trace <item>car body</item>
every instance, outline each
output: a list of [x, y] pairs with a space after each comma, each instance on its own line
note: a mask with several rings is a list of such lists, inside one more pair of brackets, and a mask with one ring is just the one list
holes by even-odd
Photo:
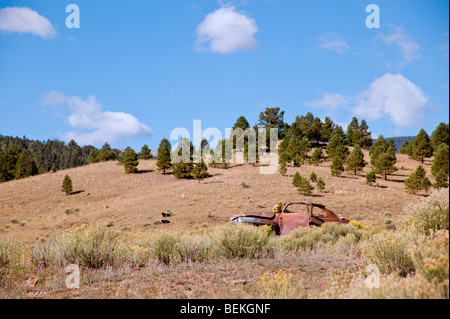
[[325, 223], [332, 222], [347, 224], [351, 221], [349, 220], [337, 215], [323, 205], [304, 202], [288, 202], [283, 205], [280, 213], [269, 212], [257, 213], [230, 213], [230, 221], [237, 224], [242, 223], [250, 224], [258, 226], [267, 225], [277, 234], [282, 236], [287, 235], [293, 230], [299, 227], [308, 227], [311, 225], [320, 226]]

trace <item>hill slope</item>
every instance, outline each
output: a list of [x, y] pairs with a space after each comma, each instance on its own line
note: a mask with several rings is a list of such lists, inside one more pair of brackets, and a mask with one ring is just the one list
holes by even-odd
[[[410, 195], [405, 192], [403, 182], [419, 163], [409, 159], [404, 155], [398, 155], [397, 166], [400, 170], [386, 180], [378, 178], [379, 187], [372, 187], [365, 185], [365, 178], [363, 174], [357, 176], [345, 173], [341, 178], [330, 176], [330, 161], [317, 166], [290, 167], [286, 178], [277, 173], [273, 175], [259, 175], [259, 168], [248, 165], [237, 165], [227, 170], [210, 168], [209, 172], [214, 176], [201, 182], [190, 180], [177, 180], [171, 175], [163, 175], [156, 170], [155, 160], [140, 161], [141, 174], [125, 175], [123, 167], [114, 162], [105, 162], [27, 178], [0, 184], [0, 234], [4, 237], [12, 237], [22, 241], [31, 242], [70, 228], [94, 222], [108, 223], [117, 230], [131, 230], [135, 232], [153, 231], [157, 229], [198, 229], [226, 223], [230, 212], [270, 211], [275, 203], [282, 201], [309, 201], [326, 205], [330, 209], [348, 218], [362, 220], [367, 223], [383, 223], [384, 214], [388, 212], [394, 217], [399, 214], [406, 202], [420, 200], [419, 196]], [[305, 197], [298, 194], [292, 184], [292, 176], [297, 171], [307, 178], [313, 170], [326, 181], [326, 189], [324, 193], [314, 192], [314, 197]], [[69, 174], [73, 181], [75, 195], [66, 196], [60, 189], [65, 174]], [[160, 213], [168, 210], [173, 213], [170, 224], [157, 224], [162, 217]], [[431, 160], [424, 163], [429, 176]], [[366, 151], [366, 160], [370, 159]], [[368, 166], [364, 173], [369, 171]]]

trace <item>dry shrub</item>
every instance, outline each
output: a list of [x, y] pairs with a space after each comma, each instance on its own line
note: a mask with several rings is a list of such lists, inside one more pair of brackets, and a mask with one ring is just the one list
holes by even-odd
[[121, 264], [129, 259], [129, 249], [121, 242], [116, 238], [120, 235], [104, 225], [94, 225], [86, 229], [82, 229], [71, 232], [67, 232], [60, 235], [56, 238], [54, 244], [55, 260], [60, 263], [76, 264], [89, 268], [98, 269], [103, 267]]
[[412, 273], [415, 269], [410, 252], [411, 249], [415, 241], [415, 234], [412, 232], [404, 230], [400, 230], [395, 232], [387, 231], [381, 232], [372, 236], [361, 244], [361, 252], [366, 264], [373, 264], [377, 265], [383, 274], [388, 274], [394, 272], [402, 276]]
[[449, 189], [447, 188], [433, 192], [430, 196], [416, 204], [410, 204], [405, 207], [403, 216], [402, 227], [414, 227], [424, 234], [429, 235], [431, 232], [443, 229], [449, 230]]
[[302, 299], [306, 298], [306, 293], [301, 281], [296, 278], [291, 274], [286, 273], [282, 268], [276, 274], [272, 275], [265, 273], [259, 280], [257, 284], [258, 290], [262, 298], [273, 299]]
[[208, 236], [202, 235], [190, 235], [174, 232], [170, 233], [164, 234], [148, 239], [145, 241], [141, 241], [141, 245], [149, 248], [153, 256], [159, 261], [166, 264], [182, 262], [200, 262], [209, 260], [210, 254], [211, 256], [212, 242]]
[[417, 271], [417, 274], [422, 280], [427, 282], [434, 286], [436, 291], [444, 298], [449, 298], [449, 231], [445, 230], [442, 230], [437, 232], [432, 236], [426, 238], [412, 249], [412, 255], [414, 264]]
[[270, 229], [263, 227], [259, 227], [243, 224], [235, 225], [231, 224], [226, 226], [217, 228], [212, 234], [211, 237], [214, 243], [217, 254], [230, 258], [258, 258], [268, 254], [273, 254], [273, 249], [270, 239], [273, 235]]
[[305, 228], [301, 227], [293, 231], [288, 235], [279, 239], [278, 242], [278, 249], [285, 252], [293, 251], [297, 251], [301, 249], [314, 249], [319, 246], [334, 247], [337, 245], [341, 248], [346, 249], [360, 241], [363, 236], [362, 230], [355, 226], [335, 223], [326, 223], [319, 227], [309, 227]]

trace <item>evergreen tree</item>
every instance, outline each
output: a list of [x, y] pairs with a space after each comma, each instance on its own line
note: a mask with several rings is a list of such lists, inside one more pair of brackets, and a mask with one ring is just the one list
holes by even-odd
[[163, 174], [166, 174], [166, 170], [170, 169], [172, 167], [171, 156], [171, 145], [169, 141], [165, 138], [163, 138], [160, 143], [158, 150], [156, 166], [159, 171], [163, 170]]
[[314, 172], [313, 171], [310, 175], [310, 181], [315, 183], [317, 180], [317, 174]]
[[410, 146], [410, 144], [405, 138], [399, 150], [399, 153], [402, 154], [408, 154], [408, 150]]
[[294, 166], [298, 166], [301, 165], [302, 160], [305, 158], [306, 154], [311, 148], [311, 146], [308, 141], [304, 138], [300, 138], [296, 136], [294, 136], [290, 138], [289, 143], [287, 150], [290, 159], [291, 158], [294, 162]]
[[282, 176], [286, 176], [287, 172], [286, 164], [285, 162], [281, 162], [280, 166], [279, 167], [279, 171]]
[[140, 153], [139, 154], [139, 159], [145, 159], [143, 160], [150, 159], [153, 157], [147, 144], [145, 144], [142, 148]]
[[16, 163], [18, 162], [21, 151], [19, 147], [14, 145], [6, 148], [0, 153], [0, 182], [3, 182], [15, 179], [16, 167]]
[[100, 151], [100, 161], [108, 161], [113, 160], [117, 158], [115, 153], [116, 152], [112, 151], [110, 144], [109, 144], [106, 142], [102, 147]]
[[343, 159], [349, 154], [348, 148], [344, 143], [344, 139], [339, 134], [335, 133], [334, 133], [329, 143], [326, 148], [327, 156], [332, 159], [338, 155]]
[[330, 140], [335, 127], [335, 125], [333, 121], [328, 117], [326, 117], [323, 124], [321, 134], [321, 141], [324, 142], [329, 142], [329, 140]]
[[353, 171], [355, 175], [365, 167], [367, 163], [364, 159], [364, 155], [359, 145], [357, 144], [356, 144], [351, 154], [350, 155], [347, 159], [346, 164], [347, 164], [346, 171]]
[[409, 193], [411, 193], [415, 194], [416, 191], [423, 190], [428, 191], [431, 185], [430, 181], [426, 175], [425, 169], [424, 169], [422, 165], [419, 165], [416, 170], [416, 171], [411, 174], [404, 182], [405, 186], [405, 190]]
[[416, 136], [412, 145], [412, 158], [419, 161], [424, 162], [424, 158], [427, 158], [432, 156], [432, 148], [429, 137], [425, 130], [421, 129], [421, 130], [417, 136]]
[[346, 134], [348, 146], [349, 145], [351, 146], [356, 144], [358, 139], [358, 135], [359, 125], [358, 119], [355, 117], [353, 117], [351, 121], [348, 125]]
[[342, 152], [339, 152], [334, 155], [331, 167], [330, 166], [331, 171], [331, 175], [334, 176], [338, 177], [341, 176], [342, 172], [344, 172], [344, 163], [343, 156]]
[[69, 175], [65, 175], [65, 176], [62, 183], [61, 190], [67, 194], [68, 195], [70, 195], [73, 189], [72, 182], [72, 181]]
[[301, 181], [301, 177], [299, 173], [300, 172], [296, 172], [294, 175], [292, 183], [295, 188], [296, 186], [296, 188], [300, 187]]
[[173, 175], [178, 179], [187, 179], [192, 178], [192, 171], [194, 166], [193, 161], [194, 148], [192, 143], [187, 138], [183, 137], [174, 153]]
[[310, 159], [309, 164], [313, 164], [317, 166], [321, 163], [323, 158], [322, 153], [322, 148], [318, 147], [317, 147], [312, 154]]
[[377, 140], [373, 143], [369, 150], [370, 162], [371, 166], [375, 166], [379, 156], [387, 151], [388, 145], [386, 141], [383, 137], [384, 136], [380, 135]]
[[93, 149], [90, 153], [88, 157], [88, 163], [90, 164], [97, 163], [101, 161], [101, 154], [100, 150], [96, 149]]
[[133, 174], [138, 172], [138, 168], [137, 168], [139, 163], [137, 154], [133, 149], [129, 148], [128, 148], [125, 154], [124, 163], [124, 169], [126, 174]]
[[430, 140], [433, 150], [436, 151], [440, 144], [444, 143], [448, 145], [449, 145], [449, 124], [444, 124], [446, 123], [441, 122], [432, 133]]
[[20, 153], [17, 160], [15, 167], [14, 179], [20, 179], [26, 177], [26, 169], [28, 162], [27, 164], [28, 159], [25, 153], [26, 152], [20, 152]]
[[433, 164], [431, 168], [431, 172], [435, 179], [434, 187], [437, 188], [443, 187], [447, 187], [447, 181], [449, 174], [449, 147], [446, 143], [441, 143], [437, 148], [434, 155]]
[[193, 169], [192, 170], [192, 174], [193, 178], [199, 181], [199, 182], [204, 179], [208, 177], [209, 177], [208, 168], [202, 158], [200, 163], [196, 163]]
[[435, 182], [433, 185], [434, 188], [444, 188], [449, 187], [448, 179], [449, 175], [447, 174], [442, 170], [441, 170], [436, 174], [435, 178]]
[[310, 140], [315, 141], [313, 142], [318, 143], [321, 139], [322, 134], [323, 130], [323, 124], [320, 118], [319, 117], [315, 117], [317, 118], [314, 118], [313, 122], [310, 128], [309, 135]]
[[[302, 195], [309, 196], [311, 195], [314, 188], [310, 183], [309, 180], [301, 176], [297, 173], [295, 174], [298, 174], [297, 179], [294, 175], [295, 183], [295, 185], [293, 185], [297, 188], [298, 193]], [[294, 184], [294, 180], [293, 183]]]
[[373, 170], [371, 171], [370, 172], [366, 174], [366, 184], [371, 185], [376, 182], [376, 175], [374, 171]]
[[278, 138], [282, 139], [285, 136], [286, 132], [284, 132], [285, 123], [284, 122], [284, 116], [285, 112], [280, 110], [281, 109], [277, 107], [275, 108], [266, 108], [266, 110], [265, 111], [260, 113], [258, 125], [261, 128], [268, 129], [273, 128], [277, 128], [278, 130]]
[[387, 180], [387, 176], [398, 170], [394, 165], [396, 161], [396, 158], [390, 154], [386, 152], [379, 155], [376, 161], [374, 166], [375, 170], [375, 172], [380, 174], [384, 174], [385, 180]]
[[240, 116], [235, 123], [232, 128], [233, 144], [233, 149], [239, 148], [240, 147], [238, 146], [243, 147], [248, 140], [248, 139], [245, 135], [246, 130], [250, 128], [250, 124], [244, 116]]
[[325, 184], [325, 183], [322, 178], [319, 178], [316, 185], [317, 185], [318, 190], [321, 192], [324, 190], [326, 185]]

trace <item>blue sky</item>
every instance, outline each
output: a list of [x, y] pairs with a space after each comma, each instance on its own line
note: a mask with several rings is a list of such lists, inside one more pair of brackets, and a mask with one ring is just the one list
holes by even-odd
[[[56, 139], [68, 141], [73, 137], [81, 145], [90, 144], [100, 147], [106, 140], [114, 147], [132, 147], [139, 150], [145, 143], [153, 148], [176, 127], [184, 127], [192, 132], [193, 120], [202, 120], [202, 130], [213, 126], [224, 132], [243, 114], [253, 126], [265, 107], [279, 107], [285, 111], [285, 119], [289, 124], [298, 116], [310, 112], [322, 118], [328, 116], [345, 128], [353, 116], [366, 120], [374, 137], [416, 135], [422, 127], [430, 134], [440, 122], [449, 122], [449, 1], [390, 1], [322, 0], [316, 1], [282, 0], [201, 1], [191, 0], [74, 1], [1, 1], [0, 7], [0, 134], [43, 140]], [[77, 4], [80, 10], [80, 28], [66, 28], [66, 6], [70, 3]], [[366, 5], [376, 3], [380, 10], [380, 28], [366, 28]]]

